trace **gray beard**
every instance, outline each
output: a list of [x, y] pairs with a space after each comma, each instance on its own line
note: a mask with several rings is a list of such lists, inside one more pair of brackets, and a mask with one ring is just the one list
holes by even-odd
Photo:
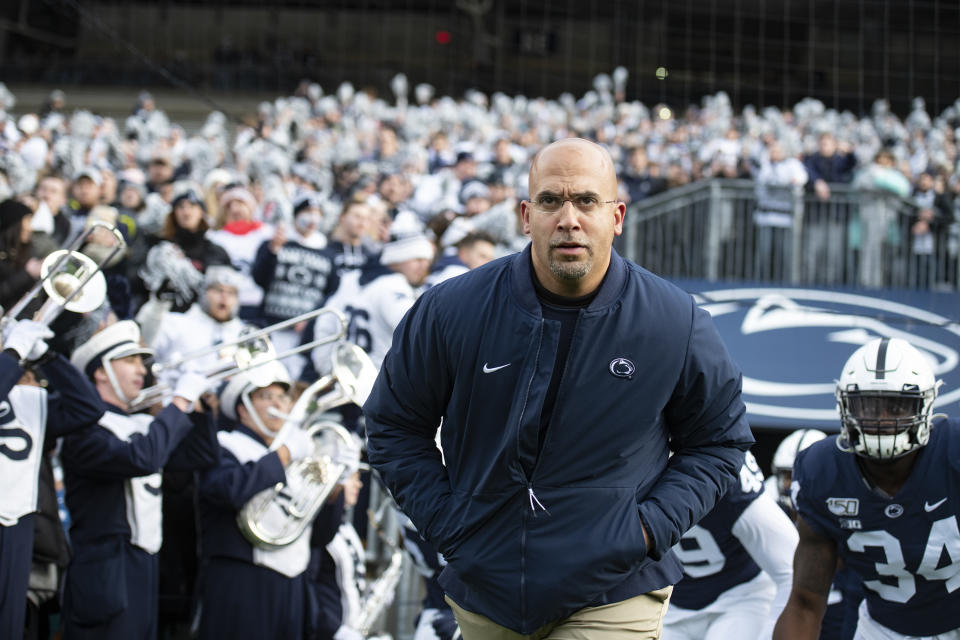
[[591, 255], [586, 262], [564, 262], [553, 260], [550, 261], [549, 266], [551, 273], [560, 280], [564, 280], [575, 281], [581, 279], [589, 273], [593, 263]]

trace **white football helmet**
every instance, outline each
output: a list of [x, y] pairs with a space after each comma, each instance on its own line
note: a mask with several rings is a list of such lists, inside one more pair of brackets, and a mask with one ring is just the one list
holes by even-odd
[[857, 349], [845, 364], [835, 390], [841, 421], [840, 447], [870, 459], [889, 460], [901, 457], [926, 445], [929, 441], [933, 404], [941, 381], [935, 380], [930, 359], [904, 340], [896, 338], [876, 339]]
[[824, 432], [816, 429], [797, 429], [791, 433], [782, 441], [775, 451], [772, 462], [772, 473], [775, 478], [778, 495], [778, 503], [789, 513], [794, 510], [791, 497], [792, 472], [796, 456], [802, 451], [814, 443], [827, 437]]

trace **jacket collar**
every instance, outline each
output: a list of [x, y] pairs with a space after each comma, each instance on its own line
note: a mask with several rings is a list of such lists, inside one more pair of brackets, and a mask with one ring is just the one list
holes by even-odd
[[[513, 258], [511, 266], [511, 286], [518, 300], [523, 308], [535, 316], [541, 316], [541, 306], [533, 286], [532, 277], [531, 244], [529, 242], [525, 249]], [[598, 294], [588, 307], [587, 311], [593, 311], [613, 303], [619, 299], [627, 274], [626, 261], [611, 247], [611, 257], [607, 275], [602, 282]]]

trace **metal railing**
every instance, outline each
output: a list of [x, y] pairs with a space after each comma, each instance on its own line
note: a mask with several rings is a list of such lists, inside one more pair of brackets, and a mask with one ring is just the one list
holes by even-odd
[[629, 205], [620, 248], [626, 257], [664, 277], [753, 282], [768, 282], [787, 285], [957, 290], [960, 223], [953, 220], [932, 225], [926, 235], [916, 229], [917, 205], [888, 192], [857, 189], [847, 185], [832, 185], [829, 201], [798, 188], [762, 186], [751, 180], [713, 180], [690, 184]]

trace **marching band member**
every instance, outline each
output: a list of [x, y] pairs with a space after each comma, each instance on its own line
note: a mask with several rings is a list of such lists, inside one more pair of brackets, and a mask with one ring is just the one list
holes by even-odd
[[[192, 599], [197, 575], [197, 525], [195, 516], [196, 484], [193, 472], [165, 470], [163, 479], [164, 543], [160, 551], [159, 630], [161, 637], [167, 631], [188, 628], [191, 620]], [[165, 312], [152, 343], [155, 360], [161, 363], [173, 362], [182, 356], [218, 345], [235, 343], [246, 324], [237, 317], [239, 306], [238, 291], [243, 280], [239, 272], [228, 265], [209, 265], [204, 274], [204, 290], [198, 300], [185, 312]], [[191, 368], [211, 374], [221, 360], [222, 354], [211, 352], [205, 356], [194, 358], [190, 361]], [[160, 381], [173, 388], [179, 372], [171, 367], [159, 373]]]
[[201, 474], [198, 486], [203, 575], [199, 589], [201, 595], [199, 637], [205, 638], [281, 638], [294, 640], [308, 637], [314, 627], [313, 598], [305, 574], [310, 558], [311, 525], [292, 544], [276, 549], [265, 549], [251, 544], [238, 529], [237, 515], [255, 494], [286, 481], [285, 466], [313, 454], [313, 442], [302, 429], [292, 429], [277, 450], [269, 449], [284, 423], [284, 419], [271, 414], [271, 408], [285, 414], [291, 407], [289, 374], [280, 362], [274, 362], [233, 376], [219, 395], [221, 415], [234, 422], [233, 431], [219, 431], [220, 461], [218, 466]]
[[[48, 436], [52, 439], [97, 421], [103, 413], [103, 408], [89, 382], [62, 356], [49, 352], [44, 339], [54, 335], [46, 326], [29, 320], [10, 322], [3, 335], [3, 351], [0, 356], [0, 483], [0, 559], [0, 638], [19, 638], [23, 636], [34, 532], [34, 513], [37, 509], [38, 477], [45, 440]], [[40, 387], [17, 384], [24, 374], [23, 361], [34, 361], [45, 360], [38, 368], [49, 383], [52, 393]]]
[[[367, 585], [366, 575], [365, 550], [358, 533], [350, 521], [340, 518], [334, 539], [327, 541], [312, 540], [311, 569], [310, 575], [317, 597], [320, 613], [316, 640], [362, 640], [363, 636], [357, 628], [361, 611], [361, 599]], [[360, 445], [357, 441], [355, 447], [343, 447], [338, 453], [338, 462], [346, 463], [346, 468], [340, 477], [340, 484], [343, 488], [343, 507], [348, 510], [356, 505], [363, 484], [360, 478]]]
[[67, 573], [64, 597], [65, 636], [72, 639], [93, 638], [155, 638], [157, 630], [158, 551], [162, 542], [161, 469], [198, 469], [215, 465], [218, 459], [212, 412], [192, 409], [208, 382], [202, 375], [186, 371], [178, 381], [172, 402], [154, 417], [144, 414], [127, 415], [127, 410], [142, 387], [146, 370], [141, 359], [152, 351], [140, 345], [140, 330], [133, 321], [120, 321], [106, 328], [76, 349], [70, 361], [90, 378], [108, 409], [98, 423], [65, 438], [62, 451], [67, 503], [72, 519], [70, 532], [75, 554]]

